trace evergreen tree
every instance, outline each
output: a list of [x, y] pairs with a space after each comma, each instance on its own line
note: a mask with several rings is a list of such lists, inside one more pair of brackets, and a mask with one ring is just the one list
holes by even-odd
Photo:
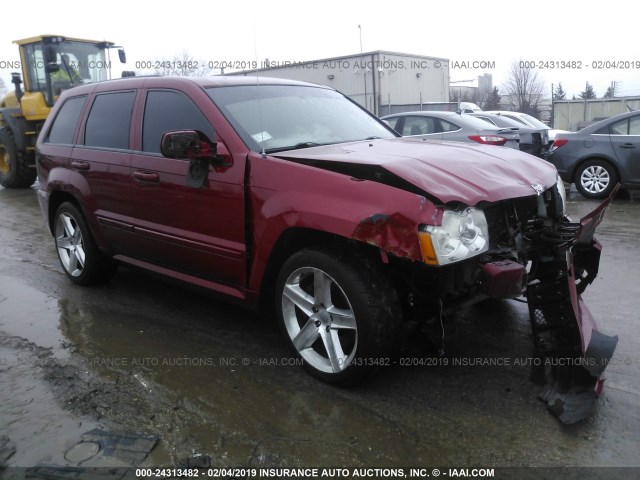
[[566, 93], [563, 88], [561, 83], [559, 83], [558, 86], [553, 93], [553, 99], [556, 100], [565, 100], [566, 98]]
[[596, 95], [594, 90], [592, 86], [587, 82], [586, 81], [586, 85], [585, 90], [580, 93], [579, 97], [584, 100], [591, 99], [595, 99]]
[[612, 83], [607, 89], [605, 93], [603, 98], [614, 98], [615, 94], [615, 83]]
[[493, 90], [492, 90], [487, 99], [483, 107], [484, 110], [499, 110], [500, 108], [501, 94], [500, 96], [498, 87], [494, 86]]

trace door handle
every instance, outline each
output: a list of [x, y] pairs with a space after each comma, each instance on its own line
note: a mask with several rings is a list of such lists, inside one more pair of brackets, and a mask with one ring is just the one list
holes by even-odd
[[137, 180], [145, 182], [159, 182], [159, 173], [149, 172], [137, 171], [133, 173], [133, 177]]
[[635, 145], [630, 143], [627, 143], [619, 145], [621, 149], [622, 148], [635, 148]]
[[90, 163], [86, 161], [82, 161], [72, 160], [70, 164], [72, 168], [74, 168], [78, 170], [89, 170], [90, 168]]

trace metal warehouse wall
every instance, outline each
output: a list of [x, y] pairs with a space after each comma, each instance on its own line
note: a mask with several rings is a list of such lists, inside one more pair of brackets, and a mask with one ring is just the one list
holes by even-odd
[[348, 96], [377, 115], [384, 115], [392, 111], [394, 105], [416, 105], [418, 111], [421, 102], [449, 102], [449, 63], [447, 59], [402, 54], [393, 52], [376, 51], [362, 54], [303, 62], [290, 62], [271, 68], [230, 73], [226, 75], [259, 75], [269, 77], [296, 80], [330, 86]]
[[606, 118], [633, 110], [640, 110], [640, 97], [624, 97], [620, 98], [582, 100], [556, 101], [554, 104], [554, 128], [574, 131], [578, 130], [578, 124], [582, 122], [587, 122], [599, 118]]

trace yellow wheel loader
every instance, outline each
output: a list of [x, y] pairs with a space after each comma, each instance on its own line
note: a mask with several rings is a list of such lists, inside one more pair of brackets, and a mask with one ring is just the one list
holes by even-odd
[[19, 46], [21, 73], [15, 72], [10, 75], [15, 88], [0, 100], [0, 184], [6, 188], [21, 188], [30, 187], [36, 179], [35, 158], [35, 145], [38, 134], [58, 97], [62, 91], [78, 85], [106, 80], [110, 78], [111, 62], [109, 52], [111, 48], [119, 48], [118, 53], [121, 62], [126, 63], [125, 51], [111, 42], [80, 39], [54, 35], [42, 35], [13, 42]]

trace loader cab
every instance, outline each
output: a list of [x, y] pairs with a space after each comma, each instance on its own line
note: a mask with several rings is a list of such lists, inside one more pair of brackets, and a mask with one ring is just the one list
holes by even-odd
[[[61, 36], [43, 35], [13, 42], [19, 45], [24, 85], [24, 92], [18, 91], [20, 86], [16, 85], [16, 94], [19, 98], [25, 118], [29, 120], [44, 120], [61, 92], [78, 85], [108, 80], [110, 76], [111, 59], [108, 51], [116, 46], [112, 42], [75, 39]], [[124, 51], [120, 49], [119, 56], [121, 61], [125, 61]]]

